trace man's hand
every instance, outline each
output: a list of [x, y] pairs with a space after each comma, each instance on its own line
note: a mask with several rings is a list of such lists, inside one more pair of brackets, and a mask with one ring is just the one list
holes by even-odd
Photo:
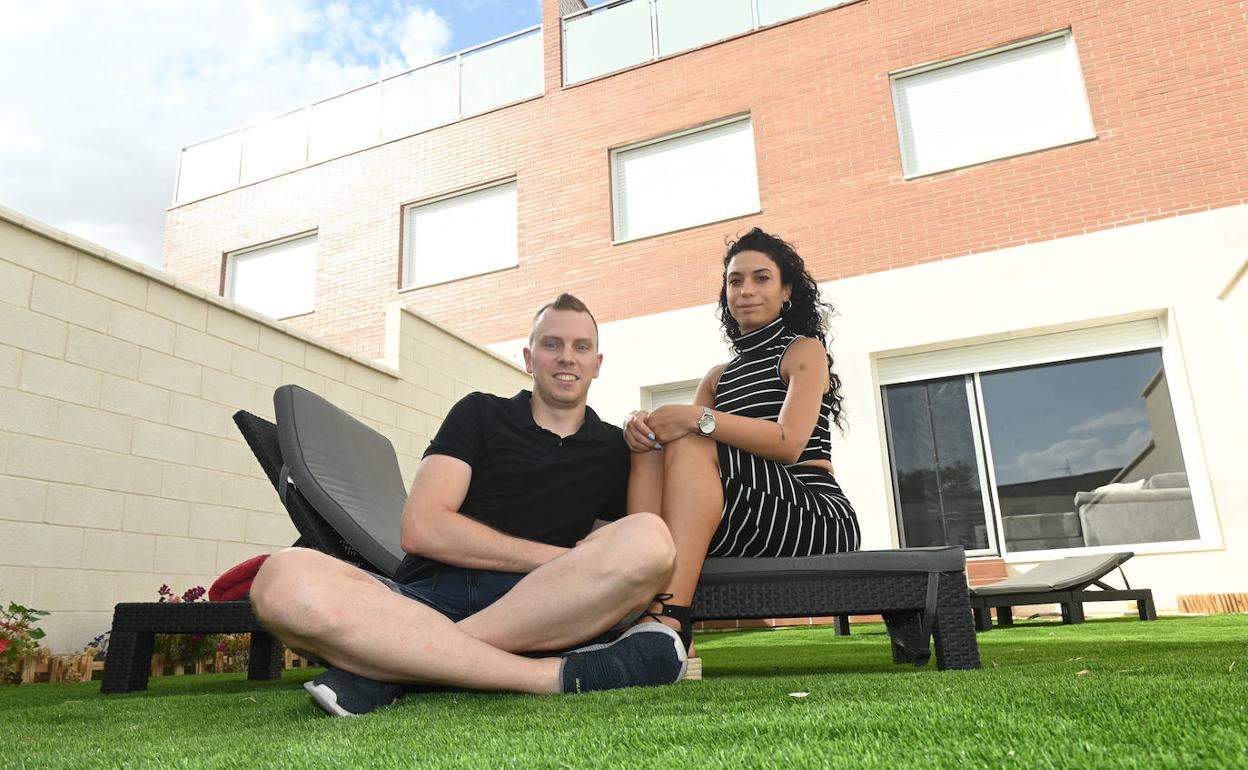
[[569, 549], [506, 535], [458, 511], [467, 494], [471, 477], [471, 466], [459, 459], [443, 455], [432, 455], [420, 461], [400, 526], [401, 547], [405, 552], [426, 557], [452, 566], [510, 572], [529, 572]]

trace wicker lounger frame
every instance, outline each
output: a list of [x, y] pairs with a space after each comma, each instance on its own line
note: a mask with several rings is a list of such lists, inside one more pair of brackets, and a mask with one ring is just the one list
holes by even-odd
[[[895, 571], [859, 574], [831, 572], [814, 576], [807, 570], [793, 571], [780, 559], [752, 559], [760, 573], [756, 576], [738, 576], [728, 581], [704, 574], [696, 593], [693, 608], [694, 620], [736, 620], [781, 617], [838, 617], [838, 633], [846, 633], [849, 614], [881, 614], [890, 636], [893, 662], [923, 665], [929, 660], [929, 632], [938, 670], [976, 669], [981, 665], [964, 569], [937, 573]], [[929, 605], [935, 610], [928, 629], [923, 625]], [[714, 569], [713, 560], [708, 560], [708, 571]], [[835, 561], [839, 556], [819, 557]]]
[[[1132, 589], [1121, 566], [1134, 556], [1134, 552], [1120, 552], [1094, 557], [1070, 557], [1046, 563], [1041, 566], [1060, 573], [1071, 572], [1055, 580], [1051, 571], [1046, 579], [1038, 579], [1034, 572], [971, 591], [971, 602], [977, 630], [986, 631], [993, 629], [992, 610], [996, 611], [998, 626], [1013, 626], [1013, 606], [1059, 603], [1064, 624], [1079, 624], [1085, 621], [1083, 603], [1107, 601], [1136, 601], [1140, 621], [1155, 621], [1157, 617], [1152, 589]], [[1120, 589], [1104, 583], [1101, 579], [1116, 568], [1126, 588]], [[1086, 562], [1098, 558], [1103, 560], [1100, 566], [1089, 569], [1073, 566], [1078, 562]], [[1017, 590], [1010, 587], [1015, 581], [1025, 581]]]
[[195, 603], [124, 603], [116, 604], [101, 692], [107, 694], [145, 690], [148, 684], [155, 633], [250, 633], [250, 644], [248, 679], [267, 680], [280, 678], [283, 670], [283, 646], [258, 623], [248, 601]]

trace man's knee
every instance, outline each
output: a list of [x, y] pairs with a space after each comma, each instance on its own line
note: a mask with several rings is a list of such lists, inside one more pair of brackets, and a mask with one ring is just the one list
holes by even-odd
[[309, 549], [291, 548], [272, 555], [264, 563], [253, 581], [250, 597], [256, 615], [262, 622], [289, 628], [293, 626], [314, 624], [324, 606], [324, 597], [320, 595], [321, 581], [317, 578], [324, 574], [326, 555]]
[[618, 568], [622, 574], [649, 582], [666, 580], [673, 568], [676, 555], [676, 549], [667, 526], [659, 516], [645, 512], [630, 514], [617, 522], [619, 527], [610, 551], [612, 566]]

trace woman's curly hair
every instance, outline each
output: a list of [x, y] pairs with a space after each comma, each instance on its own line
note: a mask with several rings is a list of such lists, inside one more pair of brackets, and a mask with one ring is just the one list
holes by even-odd
[[[791, 288], [790, 307], [781, 314], [786, 327], [796, 334], [818, 339], [827, 351], [827, 320], [835, 312], [832, 305], [821, 300], [816, 282], [807, 270], [804, 261], [791, 244], [756, 227], [734, 240], [729, 240], [727, 252], [724, 257], [718, 313], [726, 341], [738, 352], [737, 341], [741, 335], [740, 326], [729, 310], [727, 298], [727, 266], [737, 254], [746, 251], [757, 251], [767, 256], [779, 267], [782, 284]], [[826, 352], [829, 370], [832, 420], [844, 430], [844, 412], [840, 378], [833, 370], [833, 358]]]

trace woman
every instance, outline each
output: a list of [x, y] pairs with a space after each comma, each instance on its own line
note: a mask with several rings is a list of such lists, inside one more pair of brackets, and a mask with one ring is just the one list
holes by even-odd
[[761, 557], [802, 556], [857, 550], [860, 538], [856, 514], [832, 475], [830, 425], [844, 422], [839, 378], [831, 371], [832, 361], [826, 350], [826, 324], [816, 284], [792, 245], [757, 228], [732, 243], [726, 254], [718, 311], [726, 337], [737, 355], [731, 362], [713, 367], [702, 380], [693, 405], [664, 405], [651, 412], [635, 412], [625, 421], [625, 437], [633, 454], [629, 509], [659, 512], [670, 528], [677, 550], [674, 574], [648, 615], [677, 629], [688, 649], [691, 639], [689, 609], [705, 556]]

